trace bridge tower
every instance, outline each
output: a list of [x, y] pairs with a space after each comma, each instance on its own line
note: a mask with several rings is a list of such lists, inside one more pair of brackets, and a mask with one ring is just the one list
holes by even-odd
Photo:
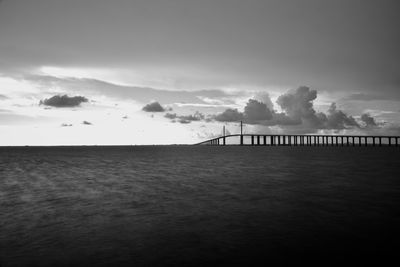
[[240, 125], [240, 145], [243, 145], [243, 124], [241, 120]]

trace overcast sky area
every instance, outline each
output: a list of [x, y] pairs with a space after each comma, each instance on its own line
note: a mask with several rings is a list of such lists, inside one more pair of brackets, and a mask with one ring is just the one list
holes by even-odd
[[393, 0], [291, 0], [112, 0], [0, 0], [0, 145], [149, 144], [195, 143], [220, 134], [224, 124], [230, 133], [238, 133], [241, 119], [245, 124], [245, 132], [254, 133], [400, 135], [400, 15], [400, 2]]

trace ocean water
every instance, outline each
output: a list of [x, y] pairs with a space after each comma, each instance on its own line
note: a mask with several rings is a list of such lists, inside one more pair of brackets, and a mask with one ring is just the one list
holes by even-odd
[[400, 242], [400, 149], [395, 147], [267, 147], [146, 146], [129, 146], [125, 147], [0, 147], [0, 266], [243, 266], [274, 264], [278, 265], [308, 263], [322, 265], [352, 263], [381, 263], [389, 259], [399, 261], [396, 255]]

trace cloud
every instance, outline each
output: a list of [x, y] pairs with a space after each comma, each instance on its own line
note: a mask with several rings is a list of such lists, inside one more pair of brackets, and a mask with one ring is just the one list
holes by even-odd
[[82, 96], [77, 96], [69, 97], [68, 95], [64, 95], [60, 96], [61, 95], [56, 95], [52, 97], [47, 99], [41, 100], [39, 104], [42, 105], [42, 104], [47, 106], [58, 107], [75, 107], [80, 105], [81, 103], [88, 102], [88, 99]]
[[247, 123], [261, 121], [266, 120], [270, 120], [272, 117], [272, 113], [270, 109], [268, 108], [266, 104], [253, 99], [249, 99], [244, 109], [244, 118]]
[[[317, 97], [317, 91], [305, 86], [301, 86], [295, 90], [292, 90], [278, 97], [277, 103], [284, 112], [278, 112], [268, 107], [268, 105], [258, 100], [253, 99], [249, 99], [244, 108], [244, 112], [241, 112], [236, 109], [227, 109], [223, 112], [212, 117], [215, 121], [228, 122], [235, 122], [243, 120], [246, 124], [251, 124], [267, 126], [285, 126], [286, 129], [296, 126], [295, 128], [304, 132], [310, 131], [314, 132], [319, 129], [339, 130], [357, 128], [361, 127], [355, 118], [338, 109], [335, 103], [332, 103], [327, 112], [317, 112], [314, 108], [313, 102]], [[363, 115], [361, 119], [368, 127], [376, 125], [374, 118], [369, 115]], [[266, 102], [269, 100], [269, 96], [265, 95]]]
[[147, 103], [156, 99], [168, 104], [173, 103], [209, 104], [211, 104], [202, 99], [215, 98], [220, 98], [222, 99], [235, 97], [235, 94], [231, 93], [229, 94], [221, 90], [199, 90], [195, 91], [175, 90], [165, 90], [148, 87], [130, 86], [120, 85], [102, 80], [89, 78], [57, 77], [49, 75], [44, 75], [26, 74], [22, 75], [14, 75], [13, 78], [31, 82], [43, 88], [51, 88], [55, 86], [64, 90], [67, 92], [82, 92], [88, 95], [97, 94], [110, 97], [122, 99], [131, 99], [143, 103]]
[[181, 119], [183, 119], [189, 121], [199, 121], [204, 119], [205, 118], [204, 114], [201, 113], [197, 111], [192, 115], [183, 115], [178, 117]]
[[83, 121], [82, 124], [85, 125], [92, 125], [92, 123], [87, 121]]
[[359, 127], [359, 125], [353, 117], [346, 114], [342, 111], [337, 109], [336, 104], [332, 103], [328, 111], [328, 115], [322, 114], [324, 113], [319, 113], [319, 118], [322, 123], [324, 123], [326, 129], [344, 129], [352, 126]]
[[159, 102], [153, 102], [151, 103], [150, 103], [146, 105], [142, 108], [143, 111], [148, 112], [164, 112], [167, 110], [164, 107], [163, 108]]
[[319, 126], [320, 122], [319, 118], [317, 117], [316, 112], [313, 107], [313, 100], [315, 100], [317, 96], [317, 90], [310, 90], [310, 88], [305, 86], [301, 86], [295, 90], [284, 94], [278, 97], [277, 103], [286, 114], [288, 116], [294, 121], [297, 121], [299, 124], [304, 123], [314, 127], [315, 126]]
[[169, 119], [174, 120], [178, 119], [179, 122], [185, 124], [187, 124], [193, 121], [198, 121], [203, 120], [205, 119], [205, 115], [197, 111], [193, 114], [187, 115], [178, 115], [175, 113], [168, 113], [163, 116]]
[[366, 101], [387, 100], [388, 101], [399, 100], [400, 100], [400, 99], [398, 96], [388, 95], [369, 94], [363, 93], [354, 93], [356, 94], [352, 94], [344, 98], [344, 100]]
[[71, 124], [63, 123], [62, 122], [61, 127], [70, 127], [74, 125]]
[[243, 113], [240, 112], [236, 109], [229, 109], [231, 108], [227, 109], [223, 112], [214, 116], [214, 118], [216, 121], [225, 122], [235, 122], [243, 120]]
[[376, 121], [375, 120], [370, 114], [366, 113], [365, 113], [363, 114], [362, 114], [360, 119], [361, 119], [362, 123], [363, 121], [367, 127], [376, 127], [377, 125]]
[[175, 113], [167, 113], [163, 116], [166, 118], [171, 119], [176, 119], [177, 118], [177, 114]]
[[9, 98], [8, 97], [4, 95], [0, 94], [0, 100], [4, 100]]
[[267, 107], [268, 109], [273, 110], [274, 105], [268, 93], [266, 92], [257, 92], [252, 99], [257, 100], [260, 102], [264, 103]]
[[179, 122], [183, 124], [188, 124], [192, 122], [190, 120], [180, 119], [179, 118]]
[[218, 121], [227, 122], [232, 122], [243, 121], [250, 124], [258, 124], [263, 121], [272, 119], [272, 111], [268, 108], [266, 104], [261, 102], [254, 99], [249, 99], [244, 109], [244, 112], [241, 112], [236, 109], [227, 109], [223, 112], [214, 116], [214, 120]]

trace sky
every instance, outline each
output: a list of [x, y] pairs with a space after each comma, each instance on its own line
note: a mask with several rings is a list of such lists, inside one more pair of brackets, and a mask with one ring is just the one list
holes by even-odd
[[156, 144], [195, 143], [221, 134], [224, 125], [230, 133], [239, 133], [239, 120], [244, 121], [247, 133], [400, 135], [400, 31], [399, 2], [389, 0], [290, 0], [116, 0], [112, 1], [100, 0], [0, 0], [0, 145], [29, 145]]

